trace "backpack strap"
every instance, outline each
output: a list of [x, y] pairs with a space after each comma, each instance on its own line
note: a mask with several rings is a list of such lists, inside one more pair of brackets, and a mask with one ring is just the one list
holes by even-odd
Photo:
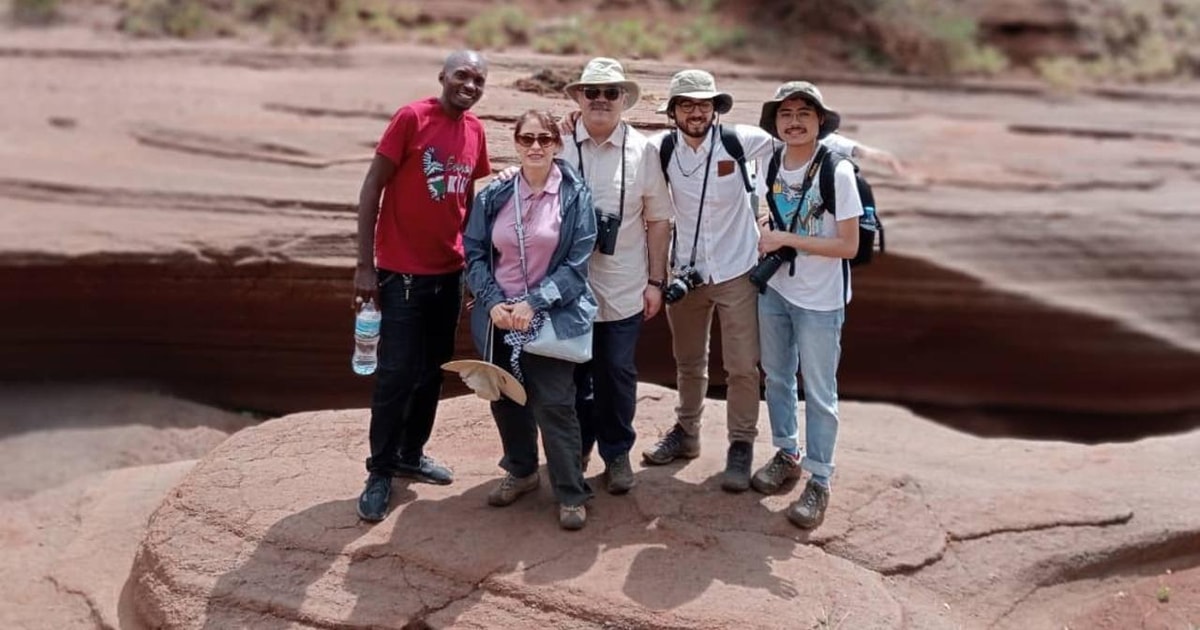
[[770, 212], [770, 219], [775, 229], [785, 229], [786, 227], [775, 201], [773, 192], [773, 188], [781, 165], [784, 148], [780, 147], [774, 151], [768, 163], [765, 183], [766, 189], [765, 195]]
[[675, 131], [669, 131], [663, 139], [659, 150], [659, 154], [662, 173], [665, 181], [669, 184], [669, 171], [668, 167], [677, 142], [677, 136]]
[[722, 144], [729, 155], [733, 157], [737, 163], [743, 180], [744, 185], [748, 193], [753, 193], [754, 191], [748, 174], [745, 153], [744, 149], [734, 129], [725, 127], [724, 125], [718, 125], [718, 130]]
[[[844, 154], [833, 151], [828, 151], [824, 158], [819, 177], [823, 208], [836, 218], [836, 206], [835, 173], [837, 166], [844, 160], [850, 159]], [[843, 308], [848, 305], [848, 295], [850, 276], [850, 259], [841, 259]], [[856, 172], [858, 168], [857, 164], [850, 160]]]
[[848, 159], [844, 154], [830, 150], [826, 154], [820, 170], [819, 181], [819, 190], [821, 194], [823, 208], [836, 218], [836, 206], [835, 173], [837, 167], [841, 161]]

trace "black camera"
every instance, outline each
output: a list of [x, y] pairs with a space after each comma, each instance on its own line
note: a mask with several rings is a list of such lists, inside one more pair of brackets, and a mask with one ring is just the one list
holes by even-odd
[[759, 293], [765, 293], [769, 281], [782, 265], [794, 261], [797, 255], [797, 249], [790, 247], [782, 247], [763, 257], [749, 273], [749, 279], [758, 289]]
[[663, 288], [663, 297], [667, 304], [672, 304], [677, 302], [687, 295], [690, 290], [705, 284], [704, 279], [694, 267], [682, 267], [667, 285]]
[[595, 247], [598, 252], [605, 255], [612, 255], [615, 253], [621, 221], [620, 216], [607, 214], [597, 211], [597, 238]]

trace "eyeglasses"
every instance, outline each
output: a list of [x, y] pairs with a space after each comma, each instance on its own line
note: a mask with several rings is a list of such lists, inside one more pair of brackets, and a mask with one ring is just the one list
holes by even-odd
[[515, 136], [517, 143], [526, 148], [532, 147], [535, 143], [542, 147], [553, 146], [556, 142], [554, 136], [548, 133], [537, 134], [527, 133], [525, 134], [519, 134]]
[[610, 87], [604, 88], [592, 87], [588, 87], [583, 90], [584, 97], [588, 100], [597, 100], [602, 94], [607, 101], [615, 101], [621, 97], [623, 90], [618, 87]]
[[690, 114], [698, 109], [702, 113], [708, 113], [712, 111], [714, 107], [714, 103], [710, 100], [696, 101], [684, 101], [677, 101], [676, 106], [685, 113]]

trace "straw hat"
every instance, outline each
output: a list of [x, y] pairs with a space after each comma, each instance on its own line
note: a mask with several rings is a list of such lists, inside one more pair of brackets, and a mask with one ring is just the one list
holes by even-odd
[[837, 129], [840, 124], [840, 114], [834, 110], [826, 106], [821, 93], [815, 85], [806, 81], [792, 81], [783, 84], [777, 88], [773, 99], [763, 103], [759, 126], [776, 138], [780, 137], [776, 125], [776, 118], [779, 107], [783, 101], [794, 98], [801, 98], [816, 107], [823, 117], [818, 134], [818, 138], [823, 138]]
[[624, 110], [632, 108], [638, 101], [640, 97], [640, 87], [636, 82], [626, 79], [622, 65], [615, 59], [603, 57], [598, 57], [589, 61], [581, 73], [580, 79], [565, 86], [564, 91], [568, 97], [575, 100], [577, 90], [583, 87], [617, 85], [623, 88], [625, 92]]
[[466, 385], [474, 391], [477, 396], [486, 400], [493, 401], [499, 400], [501, 394], [521, 405], [525, 405], [527, 398], [526, 393], [520, 382], [511, 374], [499, 366], [485, 361], [477, 360], [456, 360], [445, 363], [441, 367], [446, 370], [458, 373]]
[[713, 75], [706, 71], [695, 69], [687, 69], [676, 73], [672, 78], [669, 85], [667, 101], [660, 105], [657, 112], [662, 113], [668, 112], [674, 104], [674, 100], [679, 97], [713, 101], [715, 111], [719, 114], [725, 114], [731, 109], [733, 102], [732, 96], [727, 93], [717, 91]]

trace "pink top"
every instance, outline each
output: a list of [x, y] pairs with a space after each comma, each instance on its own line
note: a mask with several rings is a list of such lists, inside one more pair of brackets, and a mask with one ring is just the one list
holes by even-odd
[[520, 194], [525, 237], [525, 249], [529, 288], [535, 288], [547, 274], [552, 255], [558, 245], [561, 226], [561, 208], [559, 191], [562, 175], [557, 165], [552, 165], [544, 190], [532, 191], [523, 174], [517, 178], [517, 192], [501, 209], [493, 226], [492, 239], [498, 254], [495, 270], [495, 278], [506, 298], [523, 296], [527, 290], [522, 272], [516, 226], [515, 199]]

